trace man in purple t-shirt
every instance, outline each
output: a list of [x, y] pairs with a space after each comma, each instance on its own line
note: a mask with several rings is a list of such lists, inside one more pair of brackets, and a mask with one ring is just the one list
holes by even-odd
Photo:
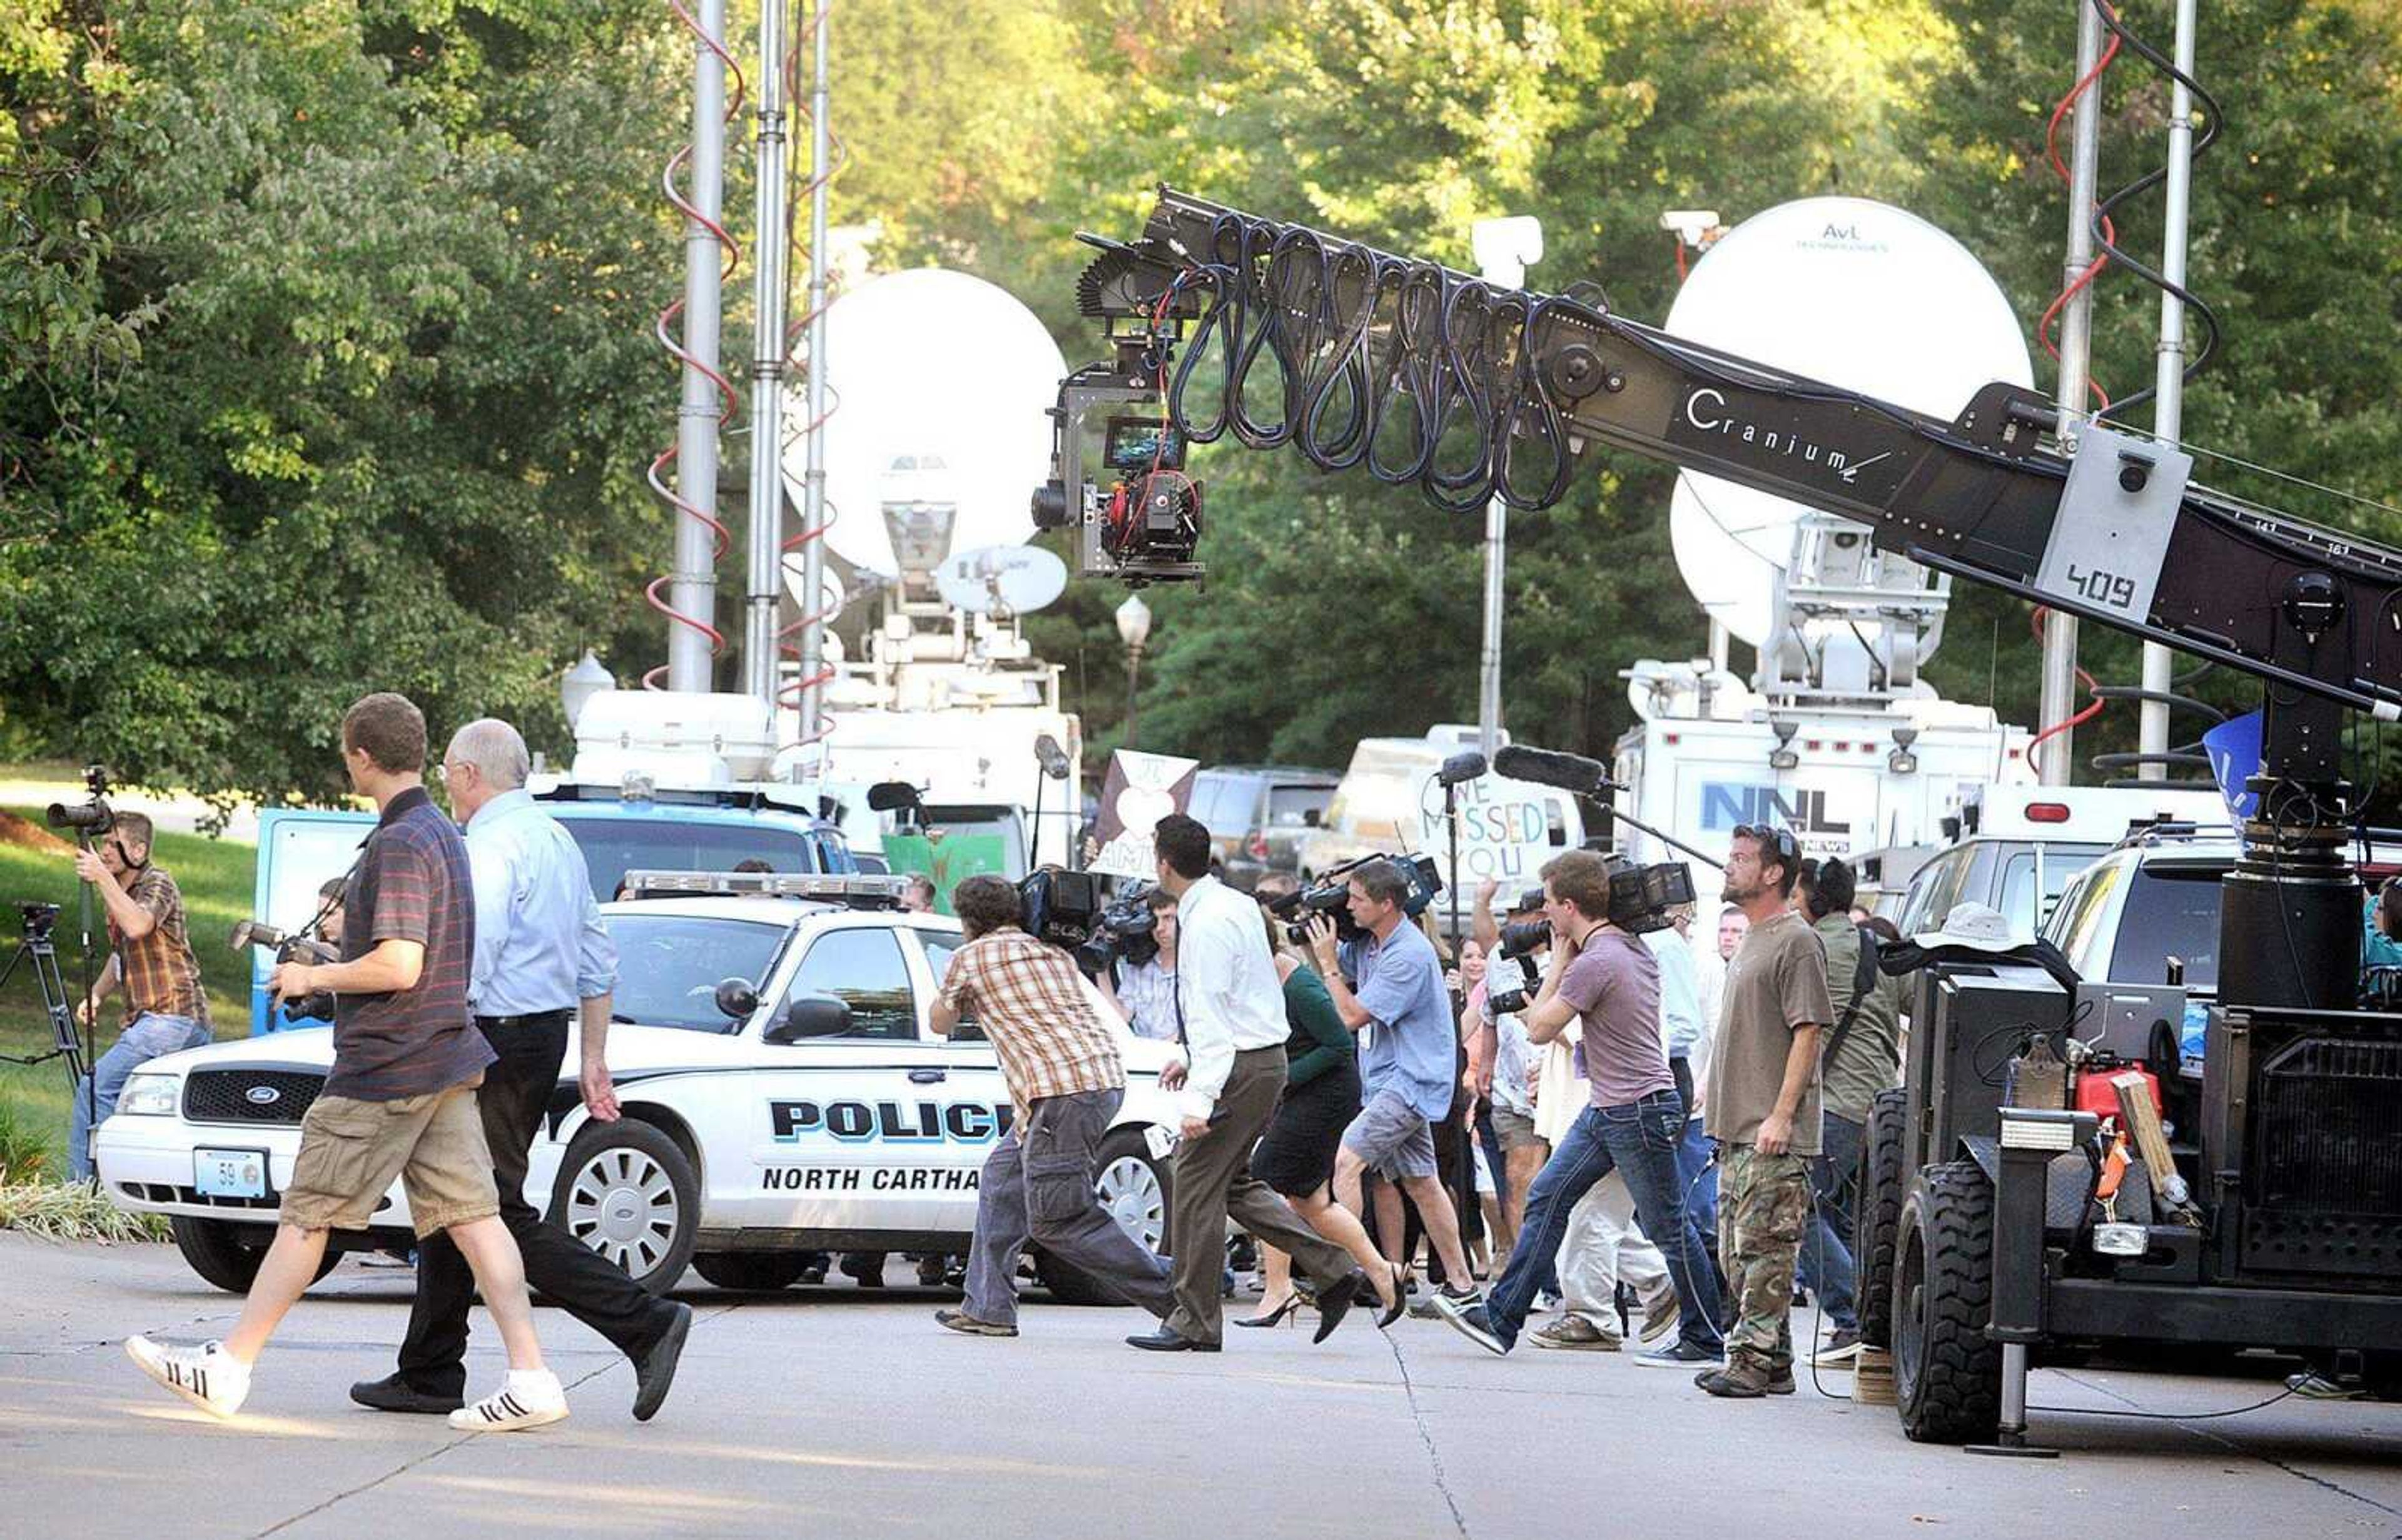
[[1582, 850], [1566, 853], [1542, 868], [1554, 960], [1538, 997], [1522, 1015], [1532, 1041], [1547, 1044], [1578, 1020], [1591, 1101], [1530, 1186], [1520, 1237], [1507, 1268], [1482, 1305], [1463, 1307], [1439, 1298], [1436, 1308], [1456, 1328], [1498, 1354], [1512, 1346], [1580, 1199], [1615, 1169], [1622, 1175], [1635, 1200], [1638, 1224], [1665, 1259], [1680, 1301], [1678, 1340], [1636, 1355], [1648, 1367], [1678, 1368], [1717, 1363], [1724, 1349], [1716, 1326], [1719, 1304], [1714, 1276], [1686, 1217], [1674, 1162], [1686, 1114], [1665, 1055], [1659, 1027], [1659, 963], [1638, 938], [1608, 920], [1612, 870], [1608, 858]]

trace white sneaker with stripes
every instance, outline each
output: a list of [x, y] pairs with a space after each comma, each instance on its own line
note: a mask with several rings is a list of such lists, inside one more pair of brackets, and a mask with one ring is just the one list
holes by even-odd
[[569, 1415], [562, 1386], [555, 1374], [546, 1370], [509, 1370], [501, 1389], [483, 1399], [449, 1413], [449, 1425], [465, 1432], [503, 1432], [529, 1430], [562, 1421]]
[[212, 1341], [197, 1346], [168, 1346], [135, 1334], [125, 1341], [127, 1354], [149, 1377], [194, 1405], [220, 1418], [231, 1418], [244, 1402], [250, 1384], [250, 1367], [226, 1354], [220, 1342]]

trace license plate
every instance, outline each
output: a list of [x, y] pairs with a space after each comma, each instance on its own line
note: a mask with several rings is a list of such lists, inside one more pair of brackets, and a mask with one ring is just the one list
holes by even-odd
[[202, 1149], [195, 1151], [195, 1189], [202, 1196], [240, 1198], [263, 1198], [268, 1196], [268, 1156], [263, 1150], [234, 1150]]

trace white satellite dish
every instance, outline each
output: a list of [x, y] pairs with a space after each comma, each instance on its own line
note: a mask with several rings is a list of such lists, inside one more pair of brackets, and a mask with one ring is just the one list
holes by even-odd
[[[925, 268], [878, 277], [836, 299], [826, 315], [825, 376], [836, 407], [826, 424], [826, 496], [836, 514], [827, 536], [830, 547], [855, 566], [892, 578], [900, 571], [884, 506], [890, 502], [952, 503], [947, 551], [1022, 542], [1032, 534], [1028, 494], [1047, 476], [1052, 431], [1047, 417], [1067, 367], [1042, 322], [1006, 291], [968, 274]], [[807, 448], [796, 439], [786, 452], [785, 474], [797, 504]]]
[[953, 556], [935, 570], [935, 583], [945, 600], [957, 610], [969, 613], [1006, 612], [1022, 615], [1049, 606], [1064, 593], [1069, 576], [1065, 563], [1050, 551], [1036, 546], [988, 546]]
[[[1719, 241], [1696, 264], [1668, 313], [1665, 329], [1676, 336], [1946, 419], [1955, 416], [1978, 388], [1997, 379], [2031, 386], [2033, 378], [2025, 337], [2003, 292], [1972, 254], [1945, 232], [1908, 212], [1867, 199], [1823, 196], [1783, 204], [1747, 219]], [[1684, 474], [1677, 479], [1671, 508], [1671, 542], [1679, 571], [1695, 599], [1734, 636], [1758, 647], [1769, 634], [1774, 581], [1791, 557], [1794, 524], [1803, 505], [1706, 475]]]

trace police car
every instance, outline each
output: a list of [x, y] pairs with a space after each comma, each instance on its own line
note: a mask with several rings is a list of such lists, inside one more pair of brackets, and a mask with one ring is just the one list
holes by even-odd
[[[589, 1120], [575, 1090], [573, 1048], [530, 1162], [527, 1199], [656, 1293], [675, 1286], [688, 1264], [722, 1287], [779, 1288], [796, 1281], [812, 1250], [965, 1252], [973, 1228], [981, 1163], [1014, 1115], [991, 1046], [969, 1030], [946, 1040], [930, 1031], [930, 1005], [961, 934], [954, 918], [898, 911], [901, 879], [869, 875], [641, 873], [629, 878], [637, 897], [601, 908], [621, 956], [608, 1054], [624, 1116], [614, 1123]], [[94, 1142], [101, 1184], [118, 1207], [167, 1216], [186, 1259], [209, 1283], [239, 1292], [255, 1275], [299, 1144], [299, 1124], [333, 1059], [330, 1031], [290, 1030], [161, 1057], [137, 1070]], [[1175, 1117], [1156, 1080], [1174, 1051], [1120, 1030], [1128, 1079], [1125, 1100], [1097, 1155], [1095, 1183], [1117, 1220], [1156, 1252], [1166, 1244], [1167, 1134]], [[347, 1249], [406, 1249], [410, 1243], [405, 1195], [395, 1182], [366, 1231], [336, 1235]], [[1056, 1297], [1076, 1303], [1104, 1298], [1090, 1279], [1038, 1255], [1038, 1273]], [[1118, 1020], [1085, 984], [1104, 1021]]]

